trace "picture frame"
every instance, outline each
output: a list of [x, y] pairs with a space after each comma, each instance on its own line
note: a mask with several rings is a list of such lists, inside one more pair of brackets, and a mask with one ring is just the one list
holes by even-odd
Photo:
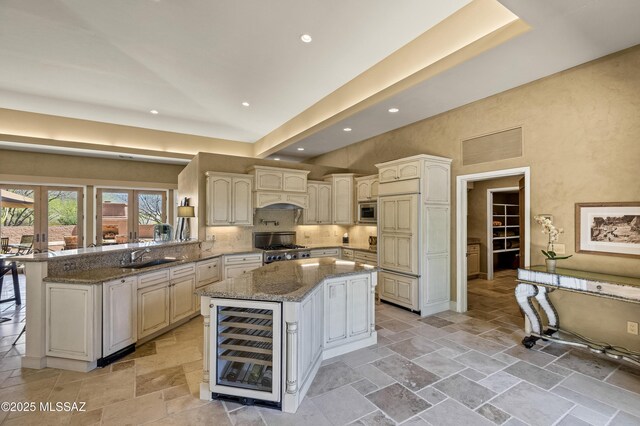
[[640, 258], [640, 201], [634, 202], [579, 203], [575, 203], [575, 253], [583, 253], [616, 256]]

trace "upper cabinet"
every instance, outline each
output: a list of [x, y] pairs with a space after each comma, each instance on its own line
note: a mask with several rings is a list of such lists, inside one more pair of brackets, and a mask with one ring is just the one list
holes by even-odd
[[307, 192], [307, 176], [310, 171], [277, 168], [264, 166], [255, 166], [248, 172], [255, 177], [255, 191], [274, 191], [297, 192], [303, 193]]
[[354, 224], [354, 202], [355, 198], [354, 189], [354, 174], [348, 173], [346, 174], [333, 174], [325, 177], [325, 181], [331, 183], [332, 189], [331, 200], [332, 198], [332, 208], [333, 224], [350, 225]]
[[331, 208], [332, 202], [331, 198], [332, 190], [332, 186], [330, 183], [317, 181], [308, 181], [307, 184], [308, 204], [308, 208], [304, 209], [304, 224], [331, 224]]
[[206, 202], [207, 220], [206, 222], [207, 226], [222, 226], [226, 225], [243, 226], [253, 226], [252, 191], [253, 176], [249, 175], [212, 172], [207, 172]]
[[421, 177], [421, 160], [412, 160], [410, 161], [406, 161], [394, 162], [394, 164], [383, 165], [379, 166], [379, 182], [382, 183], [391, 182], [399, 180], [413, 179]]
[[379, 182], [378, 175], [373, 175], [371, 176], [360, 177], [355, 179], [356, 183], [356, 198], [358, 202], [364, 202], [369, 201], [376, 200], [378, 196], [378, 186]]

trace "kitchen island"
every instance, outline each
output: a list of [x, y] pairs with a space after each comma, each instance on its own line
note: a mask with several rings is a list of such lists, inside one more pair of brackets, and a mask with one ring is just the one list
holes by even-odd
[[377, 268], [359, 263], [331, 258], [321, 258], [272, 263], [235, 278], [229, 279], [204, 287], [196, 292], [201, 296], [201, 313], [204, 317], [204, 372], [200, 392], [201, 399], [209, 400], [216, 396], [232, 396], [245, 403], [250, 403], [256, 400], [270, 402], [286, 412], [295, 412], [302, 401], [322, 361], [346, 353], [372, 345], [378, 341], [375, 326], [374, 296], [377, 279]]

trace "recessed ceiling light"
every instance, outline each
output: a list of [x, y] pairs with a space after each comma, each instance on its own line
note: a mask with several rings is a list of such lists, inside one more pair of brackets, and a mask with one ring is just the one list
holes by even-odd
[[150, 113], [155, 115], [159, 114], [159, 111], [154, 109], [149, 111]]
[[399, 109], [395, 107], [391, 108], [389, 108], [388, 111], [390, 113], [395, 113], [399, 112]]
[[297, 150], [299, 151], [303, 151], [306, 149], [302, 147], [298, 147]]
[[242, 101], [242, 106], [247, 107], [251, 106], [250, 105], [250, 103], [245, 101], [243, 103]]
[[352, 130], [351, 128], [347, 127], [342, 130], [346, 132], [351, 132]]
[[274, 160], [276, 161], [280, 161], [280, 158], [279, 157], [275, 157]]
[[304, 34], [300, 36], [301, 41], [305, 43], [310, 43], [312, 41], [312, 37], [308, 34]]

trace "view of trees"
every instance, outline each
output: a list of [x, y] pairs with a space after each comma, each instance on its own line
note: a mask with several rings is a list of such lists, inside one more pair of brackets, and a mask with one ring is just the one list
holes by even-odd
[[[163, 197], [159, 194], [152, 194], [138, 193], [138, 207], [139, 211], [138, 216], [139, 221], [138, 223], [143, 225], [163, 223]], [[107, 202], [128, 204], [128, 194], [124, 193], [106, 192], [103, 195], [103, 202]]]
[[[70, 191], [49, 191], [49, 224], [53, 226], [58, 225], [77, 225], [77, 196], [76, 192]], [[1, 212], [2, 215], [0, 220], [3, 226], [32, 226], [34, 223], [35, 212], [34, 208], [28, 208], [2, 207]], [[33, 199], [34, 194], [33, 190], [13, 189], [9, 191]]]

